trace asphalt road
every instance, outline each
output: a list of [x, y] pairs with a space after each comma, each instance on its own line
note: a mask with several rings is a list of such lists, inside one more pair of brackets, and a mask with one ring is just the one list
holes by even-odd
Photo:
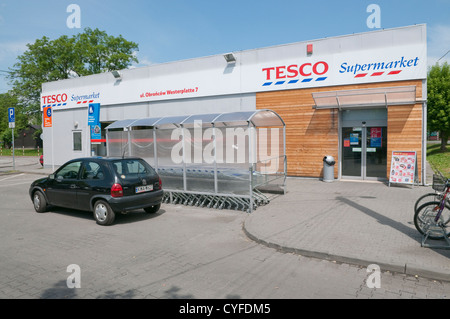
[[0, 299], [78, 299], [115, 298], [138, 299], [276, 299], [327, 298], [365, 299], [372, 298], [450, 298], [450, 283], [431, 280], [386, 272], [380, 273], [380, 288], [368, 288], [370, 273], [364, 268], [285, 253], [257, 244], [244, 235], [242, 225], [247, 215], [239, 211], [216, 210], [165, 204], [157, 214], [150, 215], [140, 211], [118, 216], [114, 225], [107, 227], [96, 225], [91, 213], [57, 208], [42, 214], [35, 213], [28, 195], [28, 188], [31, 182], [43, 175], [24, 174], [0, 175]]

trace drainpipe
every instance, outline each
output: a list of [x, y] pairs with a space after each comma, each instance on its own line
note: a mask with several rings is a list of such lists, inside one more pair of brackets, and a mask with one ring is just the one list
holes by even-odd
[[426, 179], [427, 175], [427, 167], [426, 163], [427, 159], [427, 79], [422, 80], [422, 119], [423, 117], [422, 124], [422, 178], [422, 185], [427, 186], [428, 186]]

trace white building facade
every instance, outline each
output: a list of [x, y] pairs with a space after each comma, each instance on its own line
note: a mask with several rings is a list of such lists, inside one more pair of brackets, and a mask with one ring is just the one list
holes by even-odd
[[[242, 51], [162, 64], [47, 83], [42, 85], [41, 106], [43, 111], [51, 108], [51, 123], [45, 111], [43, 133], [45, 166], [59, 166], [72, 158], [96, 155], [106, 155], [104, 128], [117, 120], [271, 109], [278, 113], [286, 123], [288, 176], [322, 177], [322, 156], [330, 155], [336, 158], [335, 177], [367, 180], [389, 178], [393, 151], [414, 151], [417, 156], [417, 178], [423, 181], [426, 149], [426, 98], [427, 52], [426, 25], [411, 26]], [[88, 105], [99, 102], [102, 135], [92, 140], [88, 119]]]

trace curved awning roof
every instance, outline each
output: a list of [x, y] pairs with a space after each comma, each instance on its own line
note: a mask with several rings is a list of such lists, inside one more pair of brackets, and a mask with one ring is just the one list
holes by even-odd
[[160, 128], [182, 127], [191, 125], [200, 122], [206, 125], [212, 125], [220, 127], [227, 126], [244, 126], [251, 125], [255, 127], [264, 127], [285, 126], [285, 124], [281, 117], [276, 112], [266, 109], [261, 110], [225, 113], [198, 114], [194, 115], [178, 116], [154, 118], [129, 119], [117, 121], [109, 125], [105, 130], [117, 129], [121, 129], [146, 126]]
[[358, 108], [371, 107], [386, 107], [396, 105], [404, 105], [415, 104], [417, 103], [416, 94], [416, 86], [400, 86], [396, 87], [374, 88], [334, 91], [322, 92], [316, 92], [312, 93], [315, 104], [312, 108], [321, 109], [337, 108], [340, 109]]

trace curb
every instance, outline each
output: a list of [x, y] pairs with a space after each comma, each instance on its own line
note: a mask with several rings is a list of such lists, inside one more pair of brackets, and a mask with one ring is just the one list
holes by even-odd
[[17, 170], [13, 171], [0, 171], [0, 176], [4, 176], [20, 174], [33, 174], [47, 176], [49, 175], [49, 173], [43, 172], [25, 171], [23, 170]]
[[40, 175], [47, 176], [52, 173], [44, 172], [34, 171], [20, 170], [22, 171], [18, 171], [18, 173], [31, 174], [35, 174]]
[[25, 173], [20, 171], [14, 170], [16, 171], [12, 170], [9, 170], [11, 171], [0, 171], [0, 176], [4, 176], [18, 174], [23, 173]]
[[245, 235], [251, 240], [257, 243], [284, 253], [289, 253], [307, 257], [319, 259], [334, 262], [347, 264], [365, 268], [372, 264], [378, 265], [382, 271], [386, 271], [411, 276], [419, 276], [431, 280], [436, 280], [450, 282], [449, 274], [433, 269], [425, 269], [417, 265], [411, 264], [385, 263], [377, 261], [369, 260], [348, 256], [343, 256], [324, 252], [307, 250], [299, 248], [284, 246], [261, 239], [249, 232], [247, 229], [244, 221], [242, 228]]

